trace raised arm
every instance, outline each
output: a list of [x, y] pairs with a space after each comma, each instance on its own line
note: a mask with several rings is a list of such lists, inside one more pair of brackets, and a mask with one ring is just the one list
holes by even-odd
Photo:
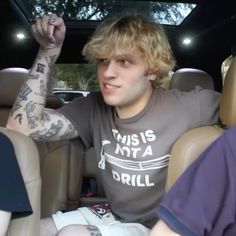
[[37, 56], [29, 73], [28, 80], [23, 84], [17, 97], [7, 123], [7, 128], [16, 130], [34, 138], [40, 140], [57, 140], [63, 138], [72, 138], [78, 136], [77, 132], [70, 121], [62, 114], [54, 110], [49, 110], [45, 109], [46, 98], [47, 94], [47, 85], [51, 72], [60, 53], [64, 39], [66, 30], [63, 19], [54, 15], [45, 15], [40, 18], [37, 18], [35, 24], [32, 25], [32, 34], [39, 44], [40, 46]]

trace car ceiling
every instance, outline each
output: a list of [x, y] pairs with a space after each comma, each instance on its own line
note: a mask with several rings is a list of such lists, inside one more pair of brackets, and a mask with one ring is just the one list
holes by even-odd
[[[231, 54], [231, 46], [236, 42], [236, 0], [230, 0], [218, 1], [214, 0], [192, 0], [180, 2], [194, 3], [198, 5], [192, 12], [179, 26], [170, 26], [164, 25], [165, 30], [169, 38], [171, 46], [177, 60], [177, 68], [186, 67], [190, 67], [199, 68], [207, 71], [214, 79], [217, 90], [221, 90], [221, 80], [220, 67], [223, 60]], [[37, 52], [37, 45], [30, 33], [30, 24], [21, 13], [17, 11], [12, 1], [4, 0], [0, 0], [0, 17], [1, 25], [3, 30], [0, 38], [1, 50], [0, 69], [8, 67], [22, 67], [29, 68], [31, 65]], [[67, 28], [67, 34], [61, 55], [58, 61], [60, 63], [79, 63], [84, 62], [80, 52], [97, 25], [92, 23], [86, 27], [66, 22]], [[18, 42], [12, 37], [18, 29], [24, 29], [28, 36], [26, 42]], [[181, 43], [181, 39], [186, 35], [191, 35], [194, 39], [194, 43], [189, 47], [184, 47]]]

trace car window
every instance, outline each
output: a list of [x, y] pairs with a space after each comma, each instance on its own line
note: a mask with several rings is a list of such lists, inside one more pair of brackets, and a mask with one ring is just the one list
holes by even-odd
[[91, 91], [95, 91], [99, 89], [98, 83], [96, 77], [96, 65], [92, 64], [77, 64], [75, 63], [71, 64], [67, 63], [69, 64], [57, 64], [56, 67], [56, 71], [57, 75], [56, 78], [56, 82], [54, 85], [54, 90], [60, 89], [67, 90], [72, 90]]

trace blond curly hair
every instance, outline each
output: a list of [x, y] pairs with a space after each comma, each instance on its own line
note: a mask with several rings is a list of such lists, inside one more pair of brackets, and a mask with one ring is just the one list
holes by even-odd
[[163, 28], [158, 24], [150, 21], [142, 15], [130, 15], [118, 18], [106, 20], [99, 25], [91, 38], [85, 46], [83, 50], [83, 54], [88, 61], [95, 62], [101, 58], [108, 58], [115, 54], [116, 51], [121, 48], [128, 52], [133, 53], [138, 49], [140, 53], [145, 64], [146, 74], [156, 74], [156, 80], [152, 83], [155, 87], [160, 82], [159, 79], [166, 77], [175, 65], [175, 59]]

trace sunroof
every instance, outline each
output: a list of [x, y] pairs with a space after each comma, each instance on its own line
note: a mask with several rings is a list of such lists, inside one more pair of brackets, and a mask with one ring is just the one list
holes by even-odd
[[101, 21], [108, 17], [119, 15], [128, 14], [144, 14], [152, 18], [156, 22], [161, 24], [172, 25], [180, 25], [182, 22], [190, 13], [196, 6], [196, 4], [188, 3], [175, 2], [145, 1], [111, 0], [102, 1], [100, 0], [33, 0], [15, 0], [15, 2], [29, 21], [33, 21], [35, 17], [44, 13], [55, 13], [63, 17], [65, 21]]

